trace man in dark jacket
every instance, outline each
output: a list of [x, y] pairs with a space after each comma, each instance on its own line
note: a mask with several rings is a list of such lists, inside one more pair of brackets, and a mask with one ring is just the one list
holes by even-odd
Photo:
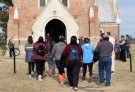
[[15, 45], [12, 39], [13, 38], [9, 39], [8, 46], [10, 51], [9, 52], [9, 53], [10, 56], [11, 58], [14, 53], [14, 45]]
[[105, 33], [103, 36], [103, 41], [98, 44], [95, 50], [97, 52], [99, 52], [99, 57], [100, 55], [99, 60], [99, 71], [100, 85], [104, 85], [105, 80], [104, 79], [104, 72], [106, 72], [106, 86], [110, 86], [111, 74], [111, 69], [112, 61], [111, 57], [113, 49], [113, 45], [109, 40], [109, 36]]
[[121, 51], [120, 52], [120, 60], [124, 62], [126, 62], [126, 43], [124, 35], [121, 36], [121, 41], [119, 43]]

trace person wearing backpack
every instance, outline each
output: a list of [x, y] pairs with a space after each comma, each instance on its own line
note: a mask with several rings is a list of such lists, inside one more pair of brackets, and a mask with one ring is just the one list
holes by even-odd
[[66, 43], [64, 41], [64, 36], [60, 36], [59, 38], [59, 42], [58, 43], [54, 45], [52, 52], [52, 55], [55, 60], [56, 65], [58, 69], [59, 74], [60, 84], [63, 85], [64, 81], [65, 74], [64, 71], [64, 67], [61, 66], [60, 61], [61, 56], [64, 49], [66, 45]]
[[70, 43], [66, 45], [66, 46], [62, 54], [62, 56], [66, 57], [66, 62], [67, 72], [67, 76], [70, 88], [71, 87], [73, 87], [73, 88], [76, 92], [78, 89], [78, 85], [79, 77], [80, 67], [82, 66], [82, 62], [81, 58], [82, 60], [82, 55], [83, 55], [81, 46], [78, 44], [77, 43], [77, 37], [76, 36], [72, 36], [70, 40]]
[[85, 77], [87, 69], [87, 65], [89, 68], [89, 74], [90, 78], [89, 82], [93, 81], [92, 80], [92, 75], [93, 61], [93, 57], [94, 49], [92, 45], [90, 45], [90, 39], [89, 38], [85, 38], [84, 40], [85, 44], [83, 46], [82, 44], [83, 56], [83, 76], [82, 81], [84, 82], [85, 81]]
[[40, 36], [38, 40], [34, 45], [34, 59], [36, 63], [36, 69], [38, 77], [38, 80], [39, 82], [42, 81], [43, 71], [46, 59], [47, 59], [47, 55], [46, 54], [48, 53], [48, 49], [44, 41], [42, 36]]

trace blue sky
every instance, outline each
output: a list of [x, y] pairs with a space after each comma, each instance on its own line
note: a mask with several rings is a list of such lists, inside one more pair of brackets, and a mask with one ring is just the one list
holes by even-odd
[[[134, 11], [135, 7], [135, 0], [116, 0], [118, 1], [120, 16], [121, 20], [120, 29], [120, 34], [122, 35], [126, 35], [127, 34], [131, 35], [133, 35], [131, 36], [135, 38], [135, 9]], [[1, 28], [0, 31], [1, 33]], [[1, 7], [1, 3], [0, 5]]]
[[120, 34], [123, 35], [127, 34], [131, 35], [133, 35], [131, 36], [135, 38], [135, 9], [134, 11], [135, 7], [135, 0], [116, 0], [118, 1], [120, 16], [121, 20], [120, 29]]

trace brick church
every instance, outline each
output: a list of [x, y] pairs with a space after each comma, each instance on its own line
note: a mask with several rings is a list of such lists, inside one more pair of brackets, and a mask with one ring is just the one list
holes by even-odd
[[9, 7], [9, 11], [8, 32], [8, 39], [13, 38], [19, 48], [24, 48], [24, 45], [27, 40], [27, 37], [31, 35], [33, 36], [34, 42], [36, 42], [39, 36], [43, 36], [45, 38], [48, 32], [57, 43], [58, 39], [58, 38], [61, 34], [65, 36], [67, 43], [71, 42], [70, 41], [70, 37], [75, 34], [77, 37], [82, 36], [86, 37], [90, 37], [91, 41], [91, 42], [94, 46], [100, 37], [100, 35], [101, 31], [108, 32], [109, 32], [115, 36], [113, 37], [121, 35], [119, 33], [119, 24], [115, 21], [120, 18], [119, 17], [118, 6], [116, 0], [12, 0], [14, 6], [13, 7]]

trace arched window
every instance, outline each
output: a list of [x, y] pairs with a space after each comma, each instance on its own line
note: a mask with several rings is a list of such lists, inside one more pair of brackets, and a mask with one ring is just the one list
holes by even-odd
[[[46, 3], [47, 5], [50, 0], [38, 0], [38, 6], [41, 7], [45, 7]], [[69, 0], [59, 0], [66, 6], [64, 7], [69, 7]]]
[[45, 1], [47, 0], [38, 0], [39, 2], [38, 1], [39, 7], [45, 7], [45, 3], [47, 3]]
[[68, 0], [62, 0], [62, 2], [67, 8], [68, 6]]

